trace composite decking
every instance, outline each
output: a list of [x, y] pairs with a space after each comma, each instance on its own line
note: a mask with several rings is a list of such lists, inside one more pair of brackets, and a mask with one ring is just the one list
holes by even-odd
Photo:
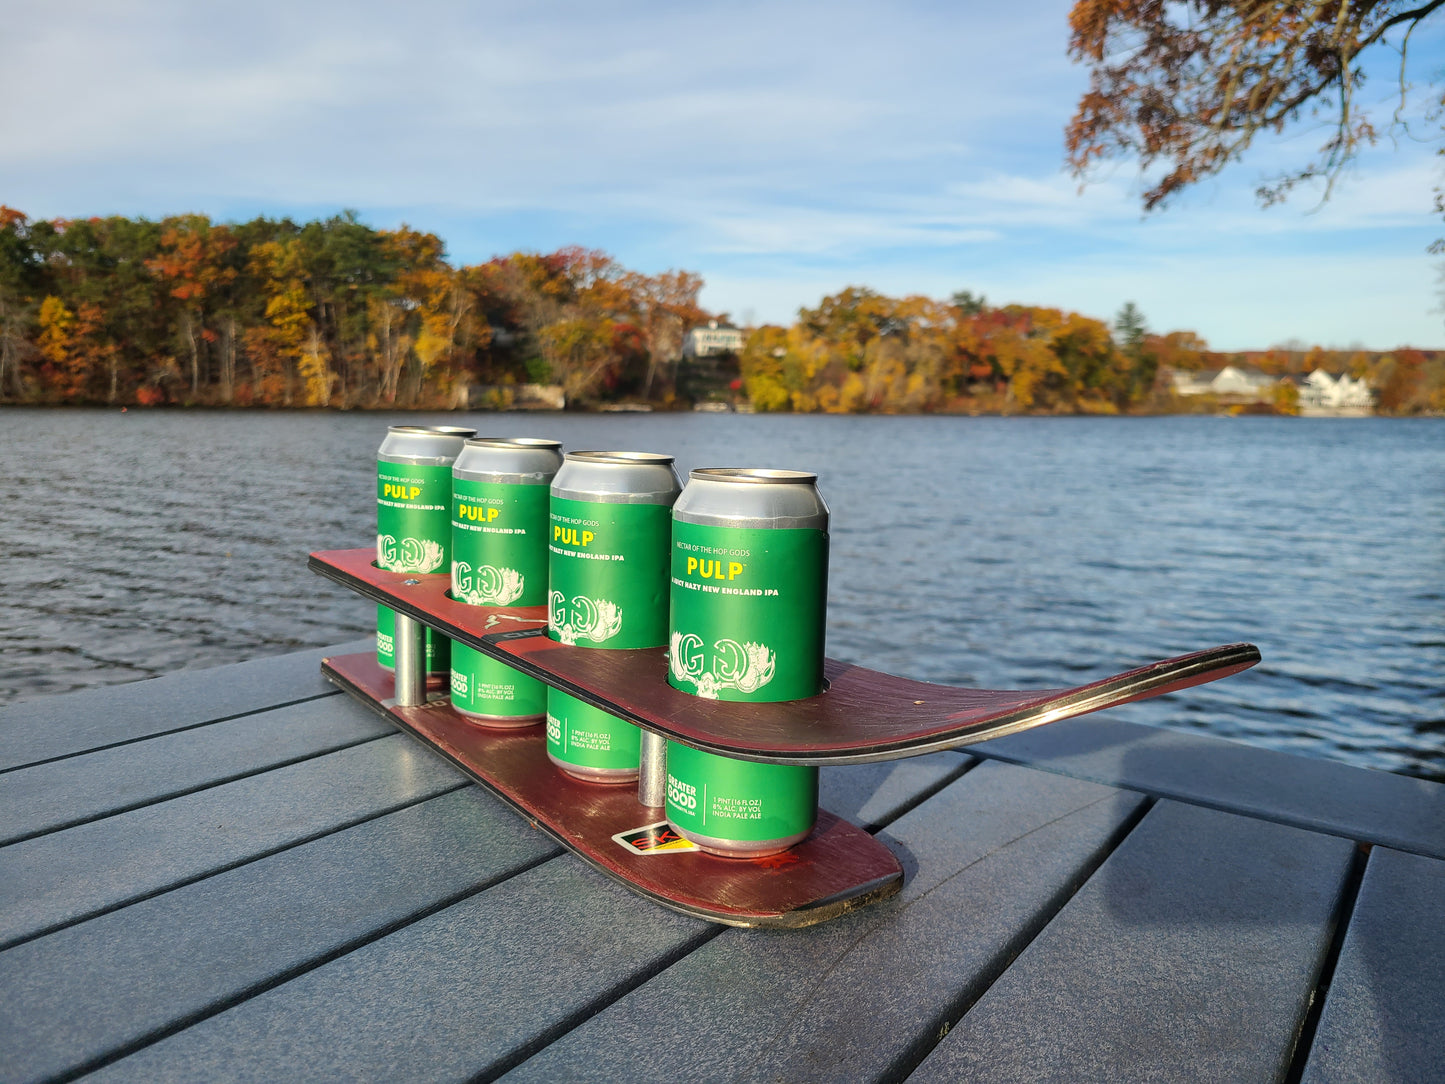
[[1445, 1078], [1445, 786], [1094, 716], [911, 761], [822, 769], [822, 805], [874, 831], [902, 858], [908, 878], [898, 897], [802, 931], [726, 929], [649, 904], [586, 866], [443, 761], [322, 681], [319, 659], [365, 648], [351, 644], [0, 708], [0, 1081], [38, 1080], [901, 1080], [1425, 1081]]

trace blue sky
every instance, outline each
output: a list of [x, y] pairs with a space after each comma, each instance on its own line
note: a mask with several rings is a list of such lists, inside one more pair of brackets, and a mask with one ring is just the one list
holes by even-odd
[[[1445, 229], [1431, 202], [1442, 173], [1432, 144], [1404, 137], [1367, 152], [1326, 205], [1305, 191], [1280, 208], [1258, 209], [1252, 190], [1272, 169], [1305, 159], [1322, 138], [1318, 127], [1285, 134], [1162, 213], [1142, 215], [1136, 167], [1120, 164], [1081, 192], [1063, 167], [1063, 129], [1087, 76], [1066, 58], [1068, 3], [1042, 0], [1030, 5], [875, 3], [493, 3], [262, 2], [235, 8], [189, 2], [48, 0], [7, 11], [5, 64], [0, 65], [0, 201], [38, 217], [199, 212], [227, 221], [261, 214], [309, 219], [352, 207], [377, 228], [404, 222], [442, 235], [454, 260], [474, 263], [516, 249], [545, 251], [568, 243], [601, 248], [640, 271], [682, 267], [705, 276], [704, 304], [746, 322], [790, 322], [798, 308], [849, 285], [939, 297], [967, 288], [991, 300], [1061, 306], [1107, 319], [1133, 299], [1154, 330], [1195, 329], [1219, 350], [1264, 347], [1291, 339], [1331, 346], [1445, 346], [1437, 259], [1425, 250]], [[1445, 67], [1445, 27], [1416, 37], [1412, 70], [1422, 83]], [[1367, 87], [1367, 100], [1389, 100], [1391, 83], [1385, 72]]]

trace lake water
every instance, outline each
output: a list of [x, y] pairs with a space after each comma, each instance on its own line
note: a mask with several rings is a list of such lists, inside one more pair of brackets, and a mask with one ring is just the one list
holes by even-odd
[[815, 469], [833, 514], [828, 654], [879, 669], [947, 684], [1008, 688], [1067, 686], [1201, 647], [1248, 639], [1261, 647], [1265, 662], [1242, 676], [1115, 710], [1116, 717], [1445, 780], [1445, 420], [1213, 418], [1098, 419], [679, 415], [403, 415], [0, 410], [0, 466], [9, 488], [0, 512], [0, 703], [339, 642], [370, 632], [373, 608], [305, 570], [308, 550], [370, 546], [374, 533], [374, 452], [390, 422], [472, 424], [487, 434], [555, 436], [569, 446], [673, 452], [680, 466], [760, 465]]

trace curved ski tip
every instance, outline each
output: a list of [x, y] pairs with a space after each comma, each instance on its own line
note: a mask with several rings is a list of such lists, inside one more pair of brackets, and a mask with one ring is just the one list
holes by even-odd
[[1246, 669], [1262, 661], [1262, 655], [1259, 648], [1253, 643], [1242, 642], [1223, 645], [1198, 654], [1218, 659], [1224, 665], [1237, 665], [1242, 669]]
[[1222, 645], [1163, 660], [1143, 668], [1160, 673], [1207, 675], [1206, 680], [1212, 680], [1248, 669], [1262, 660], [1261, 652], [1255, 644], [1245, 642]]
[[1234, 675], [1254, 666], [1263, 659], [1257, 645], [1245, 642], [1222, 645], [1165, 660], [1096, 684], [1095, 689], [1110, 689], [1112, 696], [1105, 694], [1105, 701], [1087, 710], [1158, 696]]

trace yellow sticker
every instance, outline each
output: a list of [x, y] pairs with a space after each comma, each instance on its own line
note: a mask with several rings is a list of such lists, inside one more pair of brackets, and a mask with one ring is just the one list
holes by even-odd
[[615, 834], [611, 838], [625, 849], [640, 855], [651, 855], [663, 853], [676, 853], [699, 850], [698, 846], [677, 833], [668, 822], [663, 821]]

